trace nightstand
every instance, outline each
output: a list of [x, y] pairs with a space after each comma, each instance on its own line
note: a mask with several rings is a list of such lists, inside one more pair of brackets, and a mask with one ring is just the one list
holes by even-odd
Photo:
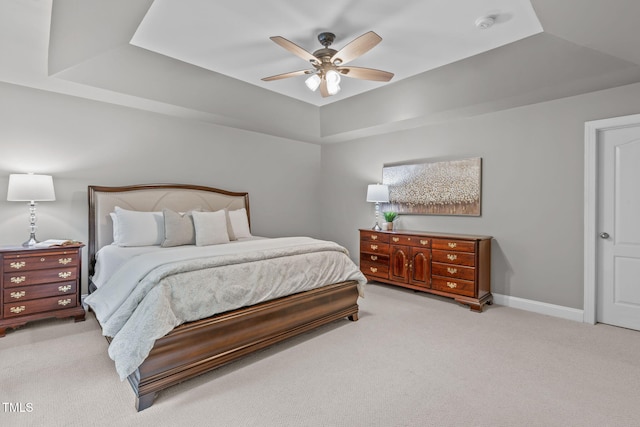
[[16, 246], [0, 247], [0, 337], [4, 337], [6, 329], [20, 327], [33, 320], [55, 317], [57, 318], [74, 317], [76, 322], [85, 320], [85, 312], [80, 302], [81, 284], [81, 250], [84, 245], [59, 246], [46, 248], [35, 248]]

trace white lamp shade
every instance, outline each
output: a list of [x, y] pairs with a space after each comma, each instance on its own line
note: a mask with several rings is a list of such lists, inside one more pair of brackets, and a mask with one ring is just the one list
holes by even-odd
[[314, 74], [304, 81], [306, 85], [311, 91], [316, 91], [319, 86], [321, 82], [321, 78], [316, 74]]
[[389, 202], [389, 191], [387, 185], [377, 184], [368, 185], [367, 196], [367, 202]]
[[10, 174], [8, 188], [7, 201], [55, 201], [55, 195], [52, 176], [48, 175], [26, 174]]
[[333, 70], [329, 70], [326, 74], [325, 78], [327, 83], [327, 91], [329, 95], [333, 95], [337, 94], [340, 90], [339, 84], [341, 79], [339, 73]]

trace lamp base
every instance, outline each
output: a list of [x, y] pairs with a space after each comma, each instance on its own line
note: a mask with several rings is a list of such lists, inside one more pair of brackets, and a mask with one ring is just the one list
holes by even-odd
[[31, 234], [29, 240], [25, 241], [22, 245], [24, 247], [30, 247], [35, 246], [38, 242], [35, 237], [35, 234]]
[[381, 231], [381, 227], [379, 225], [377, 221], [374, 226], [373, 225], [372, 230], [377, 231]]

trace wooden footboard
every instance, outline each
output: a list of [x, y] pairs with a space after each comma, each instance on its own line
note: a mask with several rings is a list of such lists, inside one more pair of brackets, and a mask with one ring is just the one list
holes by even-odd
[[151, 406], [157, 393], [168, 387], [211, 370], [268, 346], [344, 317], [354, 321], [358, 320], [358, 299], [357, 281], [348, 281], [293, 295], [225, 313], [179, 326], [163, 338], [157, 340], [150, 354], [140, 367], [128, 379], [136, 394], [136, 409], [140, 411]]

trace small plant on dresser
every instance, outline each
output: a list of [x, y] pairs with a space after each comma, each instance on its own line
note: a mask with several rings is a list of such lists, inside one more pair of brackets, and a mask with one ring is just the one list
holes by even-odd
[[20, 327], [33, 320], [55, 317], [59, 318], [74, 317], [76, 322], [85, 320], [85, 312], [80, 302], [81, 282], [81, 250], [84, 244], [77, 244], [45, 248], [15, 246], [11, 247], [0, 247], [0, 337], [4, 336], [7, 329]]
[[385, 219], [385, 223], [383, 223], [382, 229], [385, 230], [389, 231], [393, 230], [393, 222], [397, 217], [398, 216], [397, 212], [391, 211], [386, 211], [388, 212], [383, 212], [383, 215]]

